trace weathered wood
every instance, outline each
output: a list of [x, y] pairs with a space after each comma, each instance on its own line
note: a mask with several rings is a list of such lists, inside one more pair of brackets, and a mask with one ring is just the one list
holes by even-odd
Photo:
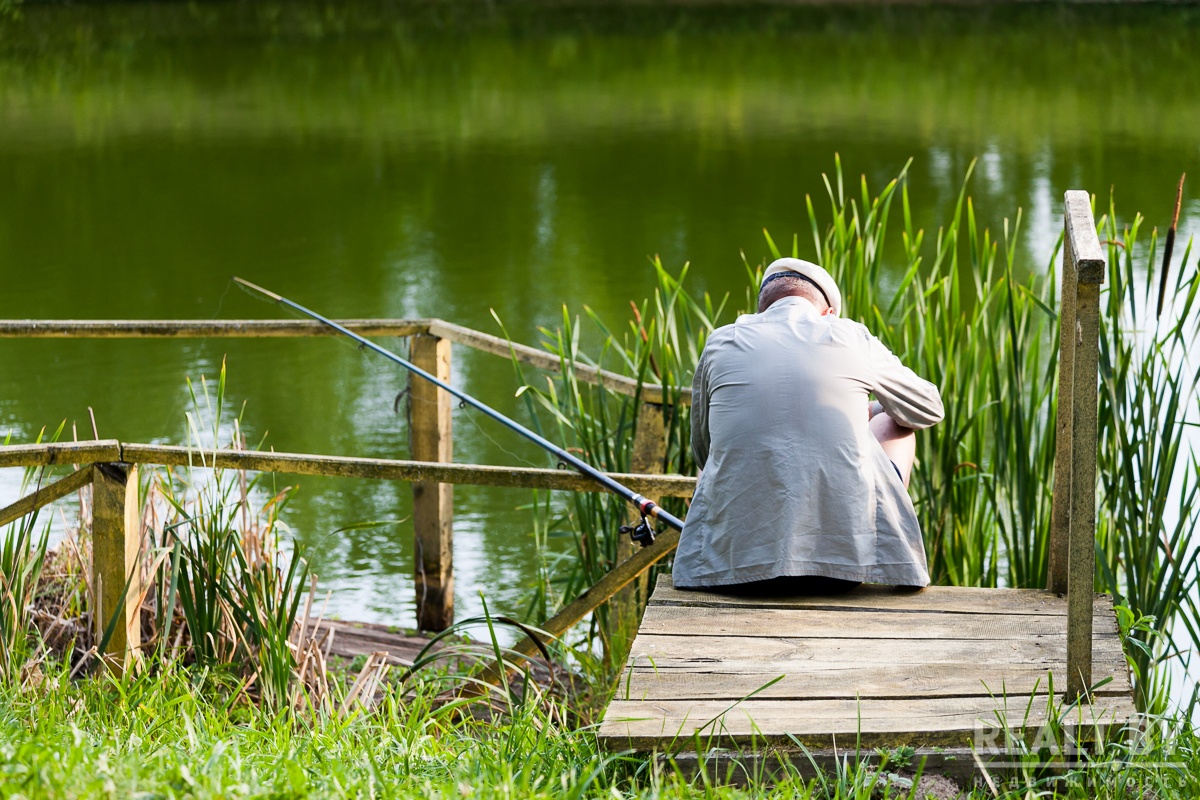
[[1072, 405], [1073, 429], [1068, 608], [1068, 654], [1069, 680], [1066, 688], [1069, 699], [1087, 691], [1092, 682], [1092, 651], [1090, 646], [1092, 626], [1090, 603], [1095, 580], [1096, 481], [1097, 459], [1097, 404], [1099, 313], [1099, 284], [1081, 283], [1079, 287], [1077, 314], [1080, 334], [1075, 356]]
[[[764, 636], [818, 638], [844, 637], [849, 630], [862, 639], [909, 639], [918, 628], [924, 639], [1020, 639], [1030, 636], [1064, 636], [1067, 630], [1066, 617], [1056, 614], [980, 614], [898, 611], [887, 613], [863, 610], [704, 608], [662, 605], [657, 603], [648, 607], [641, 623], [640, 635], [663, 635], [721, 637], [759, 637]], [[1112, 606], [1099, 600], [1094, 606], [1095, 632], [1116, 636], [1118, 629]], [[737, 643], [729, 642], [730, 649], [738, 647]]]
[[[414, 556], [418, 629], [441, 632], [454, 622], [453, 537], [453, 484], [418, 481], [412, 484], [415, 552]], [[452, 443], [452, 395], [413, 373], [408, 382], [410, 450], [415, 460], [448, 463], [453, 460]], [[412, 336], [410, 358], [413, 364], [447, 384], [451, 381], [451, 342], [431, 335]]]
[[[336, 336], [337, 332], [328, 326], [314, 320], [0, 320], [0, 338], [283, 338]], [[553, 372], [561, 372], [562, 363], [559, 358], [545, 351], [438, 319], [354, 319], [338, 321], [341, 325], [363, 336], [401, 337], [428, 334], [484, 352]], [[635, 379], [585, 364], [575, 364], [575, 373], [584, 383], [601, 384], [611, 391], [630, 396], [640, 395], [645, 402], [675, 402], [685, 406], [690, 403], [690, 387], [668, 390], [660, 385], [639, 385]]]
[[27, 467], [98, 463], [119, 461], [121, 457], [121, 444], [116, 440], [96, 440], [92, 441], [0, 446], [0, 467]]
[[[755, 744], [792, 747], [871, 746], [959, 746], [979, 742], [962, 738], [988, 732], [980, 720], [994, 722], [996, 705], [1006, 703], [1016, 728], [1041, 725], [1048, 703], [1063, 707], [1057, 694], [1067, 680], [1067, 599], [1044, 591], [931, 587], [915, 594], [867, 586], [837, 597], [750, 598], [676, 590], [663, 575], [650, 602], [626, 666], [598, 734], [603, 748], [674, 750]], [[1129, 675], [1110, 597], [1093, 595], [1091, 614], [1095, 622], [1090, 646], [1097, 663], [1095, 679], [1107, 681], [1089, 700], [1097, 711], [1119, 726], [1134, 712]], [[707, 723], [712, 739], [698, 742], [687, 737]]]
[[1106, 260], [1097, 233], [1096, 223], [1092, 212], [1090, 195], [1087, 191], [1073, 190], [1065, 193], [1064, 199], [1065, 211], [1064, 223], [1065, 227], [1064, 233], [1065, 243], [1074, 257], [1077, 280], [1081, 283], [1099, 285], [1103, 283], [1106, 266]]
[[[324, 323], [313, 320], [0, 320], [0, 338], [271, 338], [324, 337], [340, 335]], [[339, 321], [344, 327], [365, 336], [402, 337], [428, 332], [431, 320], [377, 319], [352, 319]]]
[[[324, 619], [318, 624], [312, 620], [312, 635], [318, 642], [327, 643], [330, 655], [350, 660], [359, 656], [383, 651], [386, 662], [395, 666], [410, 666], [420, 653], [430, 642], [430, 637], [422, 635], [409, 635], [392, 627], [378, 624]], [[330, 636], [328, 643], [324, 636]]]
[[937, 611], [970, 614], [1036, 613], [1067, 614], [1067, 600], [1044, 590], [1030, 589], [996, 589], [964, 587], [931, 586], [916, 592], [877, 585], [864, 585], [842, 595], [823, 597], [742, 597], [711, 592], [674, 589], [669, 575], [662, 575], [653, 595], [655, 603], [688, 606], [770, 608], [852, 609], [887, 611]]
[[[429, 462], [254, 451], [206, 450], [180, 446], [121, 443], [113, 439], [71, 444], [0, 446], [0, 467], [22, 467], [64, 464], [88, 464], [114, 461], [171, 466], [211, 467], [303, 475], [413, 481], [421, 480], [468, 485], [600, 492], [605, 490], [591, 479], [572, 471], [462, 464], [440, 464]], [[610, 473], [610, 477], [642, 494], [675, 497], [690, 497], [695, 485], [695, 478], [677, 475], [645, 475]]]
[[[848, 627], [843, 638], [740, 637], [734, 645], [722, 638], [639, 635], [629, 656], [632, 663], [652, 664], [660, 669], [707, 668], [719, 663], [723, 669], [781, 674], [822, 664], [839, 664], [887, 666], [945, 664], [958, 664], [970, 669], [1009, 664], [1061, 664], [1064, 655], [1062, 635], [1029, 636], [1023, 639], [986, 640], [858, 639]], [[1098, 657], [1119, 658], [1123, 649], [1116, 636], [1100, 636], [1092, 642]]]
[[[1050, 676], [1053, 672], [1053, 685], [1057, 690], [1066, 683], [1066, 660], [1041, 664], [964, 665], [959, 663], [909, 665], [900, 670], [894, 665], [810, 664], [801, 669], [744, 671], [733, 669], [723, 664], [674, 668], [639, 662], [627, 669], [617, 684], [615, 697], [624, 700], [648, 700], [723, 699], [729, 702], [752, 695], [764, 699], [916, 698], [953, 697], [984, 695], [1046, 694], [1051, 686]], [[1120, 680], [1122, 665], [1115, 660], [1099, 664], [1112, 681], [1096, 690], [1096, 696], [1128, 695], [1128, 684]]]
[[86, 467], [70, 474], [49, 485], [38, 488], [35, 492], [0, 510], [0, 527], [14, 521], [80, 489], [92, 481], [92, 470]]
[[[637, 633], [642, 608], [649, 595], [649, 575], [644, 573], [614, 595], [609, 605], [609, 630], [605, 642], [609, 663], [615, 664], [623, 662]], [[629, 466], [634, 473], [657, 474], [662, 472], [667, 448], [663, 407], [652, 403], [641, 403], [639, 410]], [[633, 556], [640, 546], [627, 536], [620, 536], [617, 543], [617, 561], [621, 562]], [[635, 507], [628, 505], [626, 519], [628, 524], [636, 525], [642, 516]], [[662, 500], [659, 495], [647, 494], [648, 498], [657, 504]]]
[[93, 572], [92, 586], [95, 593], [93, 615], [95, 642], [101, 643], [110, 624], [113, 631], [102, 654], [113, 670], [119, 673], [131, 668], [140, 656], [141, 638], [140, 612], [135, 602], [142, 592], [140, 548], [141, 544], [140, 509], [138, 493], [138, 470], [137, 465], [111, 463], [92, 465], [93, 498], [92, 503]]
[[1086, 730], [1126, 725], [1137, 712], [1130, 698], [1105, 698], [1102, 704], [1066, 709], [1051, 703], [1049, 698], [1011, 695], [1006, 697], [983, 697], [888, 700], [863, 699], [794, 701], [748, 699], [741, 702], [691, 700], [642, 702], [615, 700], [610, 704], [598, 732], [604, 746], [615, 749], [688, 749], [735, 745], [797, 744], [812, 747], [895, 746], [961, 746], [994, 739], [996, 727], [1036, 735], [1037, 729], [1052, 715], [1059, 717], [1064, 727], [1080, 727]]

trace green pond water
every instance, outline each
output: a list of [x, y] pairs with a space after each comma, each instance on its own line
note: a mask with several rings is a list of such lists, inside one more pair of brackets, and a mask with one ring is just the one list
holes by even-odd
[[[674, 271], [689, 261], [692, 289], [743, 297], [746, 268], [766, 257], [763, 227], [780, 239], [799, 231], [803, 253], [812, 254], [804, 196], [820, 201], [837, 152], [851, 177], [863, 174], [878, 189], [911, 159], [910, 186], [917, 224], [931, 228], [947, 217], [972, 159], [979, 159], [969, 187], [981, 216], [995, 231], [1022, 209], [1021, 269], [1045, 270], [1061, 227], [1061, 197], [1068, 187], [1115, 194], [1123, 219], [1138, 211], [1165, 230], [1181, 171], [1200, 179], [1200, 79], [1194, 56], [1200, 10], [1186, 7], [1006, 7], [962, 9], [603, 9], [444, 3], [427, 6], [351, 3], [34, 6], [0, 27], [0, 318], [277, 318], [279, 311], [229, 287], [238, 274], [336, 317], [439, 317], [497, 334], [493, 309], [516, 339], [536, 344], [539, 330], [588, 305], [615, 326], [653, 289], [653, 254]], [[103, 437], [184, 444], [188, 378], [214, 377], [226, 359], [233, 407], [245, 404], [246, 435], [283, 451], [404, 458], [408, 456], [406, 424], [392, 409], [405, 375], [332, 340], [32, 341], [0, 340], [0, 430], [23, 442], [66, 419], [87, 436], [91, 406]], [[404, 483], [303, 479], [285, 517], [342, 617], [413, 624], [412, 544], [409, 524], [337, 532], [362, 521], [408, 517], [411, 491]], [[456, 574], [459, 614], [478, 612], [482, 590], [494, 611], [519, 612], [535, 564], [527, 492], [460, 487], [456, 493]], [[550, 465], [549, 458], [469, 411], [455, 411], [456, 460], [473, 463]], [[510, 364], [458, 347], [454, 363], [455, 385], [524, 420]], [[0, 504], [16, 498], [21, 474], [0, 470]], [[1200, 204], [1188, 200], [1180, 224], [1185, 235], [1198, 228]]]

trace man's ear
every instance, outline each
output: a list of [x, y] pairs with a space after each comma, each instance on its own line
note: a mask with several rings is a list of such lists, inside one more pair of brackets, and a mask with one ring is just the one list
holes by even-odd
[[821, 314], [821, 316], [830, 315], [834, 315], [834, 311], [831, 306], [827, 306]]

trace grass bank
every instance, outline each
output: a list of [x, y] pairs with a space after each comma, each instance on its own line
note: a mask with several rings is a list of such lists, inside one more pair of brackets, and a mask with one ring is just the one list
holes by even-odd
[[[70, 679], [65, 670], [46, 664], [42, 673], [0, 687], [0, 796], [34, 798], [81, 798], [86, 797], [193, 798], [420, 797], [443, 798], [837, 798], [921, 798], [912, 788], [856, 764], [851, 751], [844, 766], [819, 778], [785, 772], [775, 784], [736, 788], [689, 781], [667, 764], [658, 765], [644, 758], [600, 753], [589, 729], [563, 724], [555, 710], [531, 703], [499, 718], [476, 720], [428, 702], [428, 696], [402, 696], [392, 691], [370, 712], [316, 723], [288, 714], [273, 714], [237, 701], [236, 680], [218, 671], [170, 670], [142, 678], [113, 681], [103, 678]], [[1191, 798], [1200, 793], [1200, 741], [1190, 729], [1135, 754], [1111, 747], [1105, 764], [1064, 776], [1039, 775], [1035, 767], [1009, 787], [975, 789], [970, 798], [1068, 797], [1125, 800], [1131, 797]]]

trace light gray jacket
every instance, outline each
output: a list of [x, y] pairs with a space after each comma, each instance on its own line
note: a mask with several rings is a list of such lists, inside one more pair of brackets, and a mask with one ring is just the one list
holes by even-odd
[[944, 409], [937, 386], [917, 376], [861, 324], [829, 315], [822, 317], [808, 300], [788, 296], [762, 313], [744, 316], [709, 335], [692, 383], [692, 448], [702, 471], [674, 561], [674, 584], [680, 587], [718, 586], [790, 575], [810, 575], [894, 585], [925, 586], [929, 579], [921, 532], [910, 498], [896, 470], [868, 428], [869, 394], [900, 424], [918, 430], [941, 421]]

